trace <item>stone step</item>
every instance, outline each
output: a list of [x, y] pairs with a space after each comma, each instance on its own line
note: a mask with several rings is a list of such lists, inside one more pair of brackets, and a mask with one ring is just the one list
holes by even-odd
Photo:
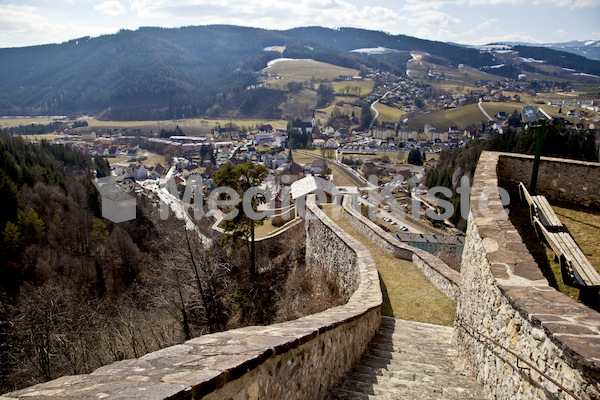
[[374, 397], [363, 393], [354, 392], [341, 389], [333, 389], [329, 394], [328, 400], [368, 400]]
[[386, 316], [382, 316], [382, 320], [380, 326], [380, 331], [391, 330], [391, 329], [398, 330], [425, 331], [434, 332], [452, 336], [453, 332], [453, 327], [449, 326], [444, 326], [421, 322], [404, 320], [396, 319]]
[[358, 371], [354, 371], [346, 375], [346, 380], [364, 383], [378, 386], [383, 388], [388, 387], [407, 386], [416, 387], [425, 386], [429, 388], [454, 388], [459, 391], [464, 390], [477, 390], [479, 386], [475, 380], [471, 378], [462, 377], [459, 375], [430, 375], [424, 374], [414, 371], [394, 371], [389, 374], [379, 375], [369, 375]]
[[421, 343], [425, 344], [436, 343], [441, 346], [451, 346], [451, 337], [447, 337], [432, 333], [408, 333], [397, 331], [385, 333], [380, 331], [372, 339], [378, 342], [402, 342], [408, 340], [414, 341], [416, 343]]
[[388, 358], [380, 357], [371, 353], [371, 348], [364, 355], [360, 362], [369, 365], [376, 367], [386, 367], [389, 369], [402, 369], [402, 367], [408, 363], [414, 364], [418, 364], [424, 367], [429, 366], [436, 369], [441, 372], [442, 371], [455, 368], [456, 364], [451, 360], [446, 357], [438, 357], [428, 354], [415, 354], [405, 353], [400, 356], [396, 356], [396, 358]]
[[465, 370], [456, 350], [451, 345], [453, 330], [449, 327], [383, 317], [380, 330], [375, 336], [360, 360], [337, 387], [330, 392], [328, 399], [351, 400], [376, 399], [413, 399], [418, 400], [441, 399], [455, 400], [470, 399], [487, 399], [485, 393], [469, 371]]
[[433, 343], [429, 345], [420, 344], [415, 344], [411, 342], [395, 343], [390, 343], [374, 342], [372, 341], [369, 346], [369, 349], [376, 355], [380, 354], [381, 358], [387, 355], [391, 355], [393, 359], [394, 356], [406, 353], [414, 353], [421, 354], [425, 353], [429, 354], [433, 354], [441, 356], [458, 356], [457, 350], [451, 346], [441, 346], [437, 343]]
[[380, 398], [386, 398], [401, 399], [403, 398], [417, 400], [423, 399], [424, 400], [433, 399], [440, 400], [485, 399], [486, 397], [483, 391], [478, 388], [471, 388], [447, 387], [433, 386], [426, 384], [416, 384], [413, 382], [398, 382], [384, 386], [377, 384], [364, 383], [359, 381], [345, 380], [339, 389], [351, 393], [355, 393], [358, 398], [365, 397], [360, 394], [370, 396], [367, 398], [372, 398], [376, 396]]
[[474, 380], [473, 374], [469, 371], [460, 367], [455, 367], [450, 374], [443, 368], [436, 366], [412, 362], [407, 362], [405, 368], [399, 369], [389, 369], [389, 367], [373, 366], [368, 365], [365, 363], [357, 363], [354, 367], [352, 371], [364, 374], [376, 376], [390, 376], [392, 375], [402, 377], [402, 376], [407, 377], [404, 379], [417, 379], [410, 377], [417, 375], [439, 375], [443, 374], [461, 377]]

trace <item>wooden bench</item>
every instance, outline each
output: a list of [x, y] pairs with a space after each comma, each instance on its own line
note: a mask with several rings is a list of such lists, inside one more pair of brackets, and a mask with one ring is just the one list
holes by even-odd
[[547, 228], [552, 231], [552, 230], [557, 231], [564, 230], [564, 227], [559, 218], [554, 211], [545, 196], [538, 195], [532, 197], [534, 203], [537, 207], [539, 218], [541, 223]]
[[559, 262], [565, 283], [569, 283], [564, 279], [567, 278], [573, 283], [578, 286], [585, 287], [600, 287], [600, 276], [596, 270], [583, 253], [573, 238], [569, 233], [564, 231], [552, 232], [544, 225], [538, 217], [534, 217], [534, 226], [540, 237], [544, 239], [551, 248]]
[[552, 232], [564, 231], [564, 226], [552, 208], [545, 196], [539, 195], [535, 196], [531, 196], [524, 184], [520, 181], [519, 186], [519, 191], [521, 199], [526, 201], [530, 208], [530, 217], [533, 224], [534, 217], [538, 217], [542, 225]]

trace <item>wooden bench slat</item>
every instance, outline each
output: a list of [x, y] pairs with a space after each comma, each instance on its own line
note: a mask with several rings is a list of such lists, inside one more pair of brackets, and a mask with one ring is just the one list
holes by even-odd
[[563, 225], [559, 218], [554, 211], [545, 196], [533, 196], [533, 201], [538, 208], [541, 221], [545, 226], [549, 227], [562, 228]]
[[568, 232], [550, 232], [543, 224], [538, 217], [534, 217], [534, 226], [541, 231], [544, 238], [562, 264], [562, 258], [568, 264], [569, 268], [573, 274], [575, 279], [579, 284], [587, 286], [600, 286], [600, 276], [593, 266], [585, 256], [577, 244]]
[[558, 233], [562, 239], [577, 262], [582, 273], [586, 275], [587, 280], [593, 285], [600, 285], [600, 276], [594, 267], [587, 258], [570, 234], [566, 232]]
[[533, 200], [532, 197], [525, 186], [521, 181], [519, 184], [519, 189], [522, 196], [528, 204], [529, 205], [531, 206], [533, 204]]

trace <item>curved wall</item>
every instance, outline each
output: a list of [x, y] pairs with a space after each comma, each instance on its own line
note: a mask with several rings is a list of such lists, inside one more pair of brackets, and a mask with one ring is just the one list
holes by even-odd
[[[549, 286], [505, 211], [498, 191], [498, 180], [528, 182], [527, 169], [516, 166], [531, 163], [531, 157], [483, 151], [475, 173], [470, 203], [471, 211], [462, 259], [460, 289], [455, 328], [455, 338], [460, 353], [468, 359], [478, 378], [497, 399], [572, 399], [572, 397], [523, 363], [519, 364], [514, 356], [480, 335], [482, 333], [531, 362], [581, 399], [600, 399], [600, 313], [578, 303]], [[553, 182], [547, 175], [560, 170], [564, 181], [578, 182], [599, 172], [600, 164], [573, 162], [559, 160], [555, 166], [552, 159], [544, 159], [545, 168], [540, 168], [539, 192], [544, 193], [547, 187], [544, 181]], [[571, 202], [583, 197], [567, 197], [568, 190], [560, 190], [558, 183], [552, 197]], [[587, 193], [597, 193], [600, 180], [586, 184], [594, 186]], [[595, 203], [591, 196], [587, 196], [590, 204]]]
[[382, 297], [376, 267], [367, 249], [340, 229], [314, 204], [314, 197], [307, 202], [307, 215], [305, 223], [307, 239], [307, 260], [312, 268], [326, 268], [331, 277], [335, 277], [340, 290], [348, 299], [348, 303], [316, 314], [279, 324], [249, 327], [198, 337], [179, 345], [166, 348], [136, 359], [126, 360], [102, 367], [90, 374], [64, 377], [8, 394], [0, 399], [71, 399], [94, 398], [145, 399], [222, 399], [227, 398], [260, 399], [316, 399], [324, 397], [329, 389], [335, 385], [361, 356], [380, 325]]

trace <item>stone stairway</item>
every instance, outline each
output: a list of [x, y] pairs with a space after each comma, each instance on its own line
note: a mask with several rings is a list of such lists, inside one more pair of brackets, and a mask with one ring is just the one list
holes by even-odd
[[361, 359], [347, 375], [341, 383], [329, 393], [328, 400], [397, 399], [423, 400], [488, 399], [482, 388], [468, 370], [461, 367], [461, 360], [451, 344], [453, 328], [397, 319], [383, 316], [380, 330], [375, 336]]

